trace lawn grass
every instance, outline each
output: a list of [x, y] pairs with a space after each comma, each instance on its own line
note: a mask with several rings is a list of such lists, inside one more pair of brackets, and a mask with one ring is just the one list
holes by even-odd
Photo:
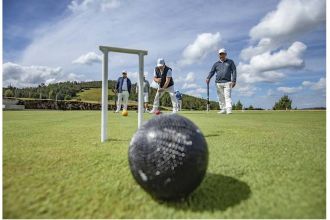
[[[101, 96], [102, 98], [101, 91], [102, 93], [101, 88], [88, 88], [90, 89], [86, 89], [78, 93], [77, 94], [77, 98], [79, 98], [83, 101], [90, 101], [97, 102], [101, 102]], [[114, 95], [114, 91], [113, 93], [112, 89], [108, 89], [108, 95]]]
[[[3, 218], [325, 218], [326, 210], [326, 111], [295, 111], [289, 112], [255, 111], [237, 112], [231, 116], [219, 115], [215, 112], [186, 112], [180, 113], [195, 122], [205, 135], [209, 149], [209, 164], [206, 177], [198, 189], [185, 201], [170, 203], [155, 201], [136, 184], [129, 170], [127, 158], [129, 141], [136, 129], [137, 117], [136, 112], [129, 112], [129, 116], [125, 117], [109, 112], [109, 132], [110, 141], [100, 144], [100, 119], [101, 115], [99, 111], [5, 111], [3, 117]], [[145, 115], [147, 119], [153, 116]]]

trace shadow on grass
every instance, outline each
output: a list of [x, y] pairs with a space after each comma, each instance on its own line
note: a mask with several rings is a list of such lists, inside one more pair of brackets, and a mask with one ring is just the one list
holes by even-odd
[[110, 138], [105, 141], [107, 142], [123, 142], [130, 141], [130, 139], [124, 139], [114, 138]]
[[213, 137], [220, 136], [220, 134], [208, 134], [204, 135], [204, 137]]
[[250, 187], [246, 183], [235, 178], [218, 174], [207, 173], [204, 180], [198, 188], [187, 198], [183, 200], [174, 202], [163, 202], [168, 206], [178, 209], [196, 211], [214, 211], [219, 210], [223, 211], [230, 207], [234, 206], [240, 203], [240, 202], [249, 198], [251, 193]]

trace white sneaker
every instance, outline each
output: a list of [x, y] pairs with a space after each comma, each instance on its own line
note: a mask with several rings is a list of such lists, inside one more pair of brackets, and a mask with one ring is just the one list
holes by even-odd
[[231, 109], [227, 109], [227, 114], [232, 114], [232, 110]]
[[119, 113], [120, 110], [116, 110], [115, 113]]
[[226, 114], [226, 110], [224, 109], [223, 109], [220, 111], [216, 113], [220, 114]]
[[156, 111], [157, 110], [153, 108], [151, 111], [149, 111], [150, 114], [154, 114]]
[[177, 110], [173, 109], [172, 112], [173, 114], [179, 112]]

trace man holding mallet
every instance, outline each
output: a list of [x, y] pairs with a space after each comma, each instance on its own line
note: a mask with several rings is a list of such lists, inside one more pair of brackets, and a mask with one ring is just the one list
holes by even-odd
[[165, 61], [162, 57], [157, 60], [157, 66], [155, 67], [154, 74], [154, 80], [157, 84], [158, 82], [159, 87], [155, 96], [154, 102], [153, 104], [153, 108], [150, 112], [150, 113], [154, 113], [158, 110], [159, 106], [159, 100], [162, 95], [166, 92], [168, 92], [170, 96], [173, 108], [173, 113], [177, 113], [177, 101], [175, 97], [174, 86], [174, 82], [172, 76], [172, 69], [166, 65], [165, 66]]
[[219, 61], [218, 61], [213, 65], [211, 70], [209, 73], [208, 78], [207, 76], [206, 81], [207, 85], [212, 77], [216, 72], [216, 77], [215, 79], [220, 109], [221, 110], [217, 113], [226, 114], [232, 114], [232, 110], [231, 89], [235, 87], [236, 83], [236, 67], [233, 61], [232, 60], [227, 58], [227, 54], [226, 49], [223, 48], [218, 51], [219, 55]]

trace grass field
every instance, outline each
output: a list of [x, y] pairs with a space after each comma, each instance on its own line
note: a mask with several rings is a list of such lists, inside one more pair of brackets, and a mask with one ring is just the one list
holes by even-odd
[[155, 201], [136, 184], [130, 173], [127, 158], [129, 141], [136, 129], [137, 117], [136, 112], [130, 112], [127, 118], [109, 112], [109, 131], [110, 141], [100, 144], [100, 111], [8, 111], [3, 113], [3, 218], [326, 218], [326, 111], [301, 111], [293, 112], [253, 111], [239, 112], [228, 116], [215, 113], [189, 112], [180, 113], [195, 122], [205, 135], [209, 149], [209, 164], [206, 177], [198, 189], [187, 200], [170, 203]]
[[[77, 98], [79, 98], [83, 101], [101, 102], [101, 88], [91, 88], [89, 89], [88, 89], [78, 93], [77, 96]], [[110, 89], [108, 89], [108, 95], [114, 95], [114, 92]]]

